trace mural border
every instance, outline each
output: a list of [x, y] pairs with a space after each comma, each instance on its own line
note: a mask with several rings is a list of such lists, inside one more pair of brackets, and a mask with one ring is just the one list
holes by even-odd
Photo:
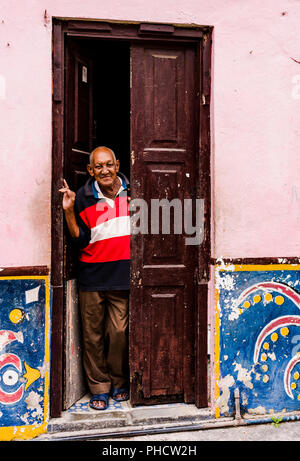
[[44, 390], [44, 419], [42, 424], [37, 424], [17, 426], [0, 427], [0, 441], [8, 441], [14, 439], [31, 439], [48, 431], [47, 430], [49, 417], [49, 393], [50, 389], [49, 385], [50, 381], [50, 325], [51, 311], [50, 288], [50, 284], [49, 275], [27, 275], [17, 276], [13, 275], [9, 276], [0, 276], [0, 280], [45, 280], [45, 330], [44, 332], [45, 336], [45, 355], [44, 360], [47, 365], [45, 373]]
[[[216, 260], [214, 267], [214, 312], [215, 316], [214, 321], [214, 347], [213, 351], [214, 357], [214, 377], [213, 382], [214, 388], [213, 392], [214, 402], [214, 412], [216, 418], [220, 418], [221, 415], [219, 406], [216, 404], [220, 396], [220, 388], [219, 384], [220, 378], [220, 307], [219, 303], [220, 291], [216, 286], [216, 277], [218, 272], [223, 271], [233, 272], [250, 271], [256, 272], [265, 271], [285, 271], [300, 270], [300, 264], [298, 263], [299, 259], [298, 259], [297, 263], [265, 263], [267, 264], [260, 263], [254, 264], [244, 263], [224, 262], [224, 260], [220, 260], [219, 264]], [[285, 261], [289, 258], [279, 258]]]

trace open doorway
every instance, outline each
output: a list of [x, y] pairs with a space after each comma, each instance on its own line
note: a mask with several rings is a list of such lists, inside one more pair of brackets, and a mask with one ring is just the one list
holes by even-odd
[[75, 192], [89, 178], [86, 168], [91, 150], [98, 145], [105, 145], [113, 149], [121, 164], [120, 170], [130, 179], [133, 198], [143, 198], [149, 205], [152, 200], [196, 198], [204, 199], [207, 225], [203, 242], [199, 246], [185, 245], [185, 234], [163, 236], [151, 233], [131, 236], [130, 369], [131, 405], [176, 402], [194, 403], [201, 408], [207, 405], [207, 289], [210, 247], [209, 217], [210, 213], [209, 150], [210, 31], [200, 28], [187, 28], [168, 25], [106, 23], [88, 21], [56, 21], [54, 23], [53, 86], [53, 136], [52, 265], [53, 306], [52, 335], [51, 390], [51, 415], [58, 417], [62, 409], [72, 405], [86, 390], [80, 363], [80, 329], [76, 288], [76, 274], [77, 256], [71, 247], [61, 208], [61, 198], [57, 192], [64, 176]]
[[67, 39], [66, 44], [66, 89], [65, 138], [66, 148], [64, 162], [64, 171], [74, 188], [80, 187], [85, 181], [87, 176], [86, 163], [86, 155], [99, 145], [110, 146], [120, 161], [122, 171], [129, 177], [130, 171], [130, 43], [109, 42], [100, 40], [76, 39]]
[[130, 179], [130, 43], [94, 41], [93, 42], [95, 49], [93, 80], [94, 82], [94, 146], [102, 145], [109, 146], [115, 153], [121, 164], [121, 171]]
[[[65, 125], [66, 129], [65, 142], [66, 147], [64, 163], [64, 175], [71, 189], [76, 192], [88, 179], [87, 167], [90, 151], [99, 146], [106, 146], [113, 150], [120, 163], [120, 170], [130, 181], [130, 47], [129, 43], [98, 40], [80, 39], [68, 39], [66, 43], [66, 102]], [[77, 281], [77, 267], [78, 255], [65, 225], [64, 233], [65, 249], [65, 301], [66, 305], [64, 323], [64, 384], [63, 405], [64, 409], [68, 408], [81, 398], [87, 390], [82, 365], [82, 347], [80, 314], [78, 302]]]

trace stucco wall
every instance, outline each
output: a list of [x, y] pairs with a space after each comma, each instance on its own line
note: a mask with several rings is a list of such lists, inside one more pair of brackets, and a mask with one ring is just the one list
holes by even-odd
[[244, 1], [192, 0], [177, 2], [169, 0], [154, 0], [150, 2], [134, 0], [120, 1], [73, 0], [17, 1], [2, 1], [0, 16], [0, 38], [1, 56], [0, 83], [1, 151], [0, 162], [1, 200], [0, 219], [0, 242], [1, 266], [50, 265], [51, 123], [51, 49], [52, 17], [90, 18], [214, 25], [212, 84], [212, 166], [213, 194], [212, 199], [214, 224], [213, 257], [224, 257], [297, 256], [300, 249], [300, 241], [296, 230], [300, 220], [298, 205], [300, 194], [298, 139], [300, 122], [298, 78], [300, 74], [300, 54], [298, 45], [300, 10], [300, 2], [291, 0]]

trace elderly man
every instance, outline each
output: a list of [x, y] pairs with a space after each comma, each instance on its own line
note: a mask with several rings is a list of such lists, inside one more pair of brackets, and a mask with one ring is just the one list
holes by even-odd
[[98, 147], [90, 154], [90, 162], [87, 167], [90, 177], [86, 184], [76, 194], [70, 190], [66, 182], [60, 190], [63, 194], [63, 207], [68, 228], [71, 235], [80, 248], [78, 277], [80, 306], [82, 319], [84, 350], [83, 361], [88, 383], [92, 396], [90, 402], [92, 408], [102, 410], [107, 409], [109, 396], [118, 401], [129, 399], [128, 380], [128, 318], [130, 259], [130, 224], [128, 200], [128, 179], [119, 172], [119, 163], [112, 150], [106, 147]]

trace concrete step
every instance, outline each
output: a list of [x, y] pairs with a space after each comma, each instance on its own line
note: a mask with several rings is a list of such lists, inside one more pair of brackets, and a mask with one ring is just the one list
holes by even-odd
[[215, 421], [214, 416], [209, 408], [199, 409], [194, 405], [181, 403], [149, 406], [132, 407], [129, 402], [116, 402], [110, 399], [108, 408], [104, 411], [95, 410], [89, 407], [89, 402], [90, 396], [86, 395], [74, 405], [70, 408], [62, 413], [61, 417], [50, 419], [48, 427], [48, 433], [37, 438], [41, 440], [56, 439], [61, 439], [65, 437], [73, 437], [87, 434], [91, 437], [95, 434], [125, 433], [129, 431], [154, 430], [168, 428], [175, 428], [178, 426], [198, 425], [205, 422]]

